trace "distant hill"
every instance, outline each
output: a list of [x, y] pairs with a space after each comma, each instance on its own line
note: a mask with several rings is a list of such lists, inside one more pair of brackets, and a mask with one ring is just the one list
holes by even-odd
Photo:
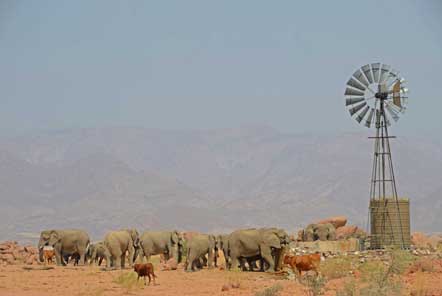
[[[109, 229], [132, 226], [140, 228], [172, 228], [221, 232], [240, 227], [271, 225], [281, 226], [292, 232], [306, 223], [330, 215], [346, 214], [352, 223], [365, 226], [367, 216], [368, 192], [371, 169], [373, 143], [365, 133], [326, 135], [285, 134], [267, 127], [244, 127], [244, 128], [201, 131], [169, 131], [134, 128], [78, 129], [29, 134], [24, 136], [0, 139], [0, 223], [6, 227], [0, 228], [0, 239], [15, 238], [19, 240], [30, 240], [41, 228], [56, 227], [80, 227], [88, 229], [97, 240]], [[412, 228], [428, 232], [441, 231], [442, 217], [438, 214], [442, 209], [441, 194], [442, 144], [431, 139], [419, 139], [400, 137], [392, 141], [393, 157], [400, 196], [410, 197], [412, 201]]]

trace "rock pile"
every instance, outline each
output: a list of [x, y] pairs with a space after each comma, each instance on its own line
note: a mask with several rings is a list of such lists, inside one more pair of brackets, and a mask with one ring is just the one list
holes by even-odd
[[366, 237], [366, 235], [365, 231], [356, 226], [349, 225], [347, 226], [343, 226], [336, 229], [336, 239], [339, 240], [347, 239], [352, 237], [355, 238], [362, 238]]
[[7, 265], [16, 264], [20, 264], [24, 263], [30, 265], [34, 265], [38, 264], [38, 248], [31, 246], [21, 246], [15, 241], [7, 241], [0, 243], [0, 264]]
[[325, 224], [329, 223], [331, 224], [337, 229], [346, 225], [347, 221], [347, 218], [344, 216], [335, 216], [337, 217], [332, 217], [318, 221], [316, 224]]

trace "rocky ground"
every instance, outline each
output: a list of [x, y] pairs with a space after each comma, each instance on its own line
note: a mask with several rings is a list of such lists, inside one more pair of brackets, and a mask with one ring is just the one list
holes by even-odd
[[163, 271], [160, 264], [156, 264], [156, 273], [158, 277], [155, 285], [144, 286], [141, 279], [138, 283], [135, 274], [130, 269], [109, 271], [105, 271], [98, 267], [76, 267], [72, 266], [62, 267], [38, 265], [27, 265], [22, 263], [0, 266], [0, 295], [128, 295], [282, 295], [321, 295], [313, 293], [317, 291], [324, 295], [429, 295], [442, 295], [442, 260], [435, 255], [425, 256], [418, 256], [412, 255], [412, 262], [408, 262], [404, 270], [399, 273], [389, 275], [384, 287], [376, 287], [376, 279], [383, 273], [378, 273], [378, 266], [385, 266], [387, 271], [389, 263], [388, 254], [378, 256], [364, 255], [364, 260], [359, 256], [350, 255], [331, 258], [326, 259], [321, 265], [322, 281], [309, 274], [303, 276], [302, 280], [298, 282], [291, 273], [273, 274], [254, 272], [225, 271], [222, 267], [190, 273], [184, 272], [182, 268], [172, 271]]
[[[0, 295], [116, 295], [254, 295], [258, 296], [287, 295], [326, 295], [330, 296], [371, 295], [408, 295], [419, 296], [442, 295], [442, 254], [440, 236], [428, 236], [418, 233], [412, 235], [413, 247], [408, 251], [391, 250], [387, 251], [371, 251], [330, 254], [321, 264], [319, 278], [308, 273], [298, 280], [290, 269], [285, 268], [283, 272], [276, 274], [253, 272], [225, 271], [223, 266], [191, 273], [184, 272], [182, 264], [160, 263], [160, 257], [152, 257], [157, 277], [156, 285], [144, 286], [142, 280], [137, 282], [136, 274], [130, 269], [107, 271], [97, 266], [74, 266], [58, 267], [54, 265], [45, 265], [37, 262], [37, 249], [31, 246], [22, 246], [12, 241], [0, 243]], [[218, 262], [224, 262], [222, 256]]]

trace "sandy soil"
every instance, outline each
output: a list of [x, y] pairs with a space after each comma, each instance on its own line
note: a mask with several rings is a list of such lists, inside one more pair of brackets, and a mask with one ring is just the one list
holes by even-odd
[[[170, 271], [164, 271], [156, 270], [157, 277], [157, 285], [144, 286], [141, 279], [139, 284], [129, 289], [125, 286], [117, 282], [118, 277], [133, 272], [129, 269], [109, 271], [104, 271], [97, 267], [55, 267], [49, 270], [23, 270], [24, 265], [10, 265], [0, 267], [0, 295], [10, 296], [60, 295], [96, 296], [107, 295], [230, 295], [253, 295], [257, 292], [275, 285], [281, 285], [283, 289], [278, 295], [284, 296], [301, 295], [307, 295], [304, 286], [293, 280], [287, 280], [278, 275], [256, 272], [236, 272], [216, 269], [187, 273], [182, 270]], [[404, 296], [417, 289], [425, 294], [410, 294], [414, 295], [442, 295], [442, 272], [422, 272], [407, 274], [403, 278], [406, 289]], [[325, 295], [335, 295], [337, 290], [342, 288], [347, 278], [342, 278], [328, 281], [326, 288]], [[232, 283], [239, 283], [239, 288], [231, 288], [227, 291], [222, 291], [222, 287]]]

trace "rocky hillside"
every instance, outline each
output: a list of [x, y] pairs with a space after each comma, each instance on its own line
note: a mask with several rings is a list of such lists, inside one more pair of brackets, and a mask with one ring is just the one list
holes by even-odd
[[[133, 128], [79, 129], [29, 134], [18, 137], [0, 139], [0, 223], [6, 227], [0, 228], [0, 239], [32, 240], [42, 227], [81, 227], [89, 229], [93, 236], [99, 238], [109, 229], [134, 225], [140, 228], [175, 228], [202, 231], [226, 231], [239, 227], [269, 225], [279, 225], [291, 231], [312, 220], [331, 215], [345, 214], [353, 224], [365, 226], [367, 215], [368, 191], [371, 166], [372, 140], [367, 139], [368, 134], [307, 135], [284, 134], [267, 127], [248, 127], [244, 128], [204, 131], [169, 131]], [[400, 137], [392, 142], [399, 193], [412, 199], [412, 228], [428, 232], [441, 230], [442, 218], [438, 214], [442, 207], [439, 197], [442, 193], [440, 178], [442, 166], [442, 143], [433, 140]]]

